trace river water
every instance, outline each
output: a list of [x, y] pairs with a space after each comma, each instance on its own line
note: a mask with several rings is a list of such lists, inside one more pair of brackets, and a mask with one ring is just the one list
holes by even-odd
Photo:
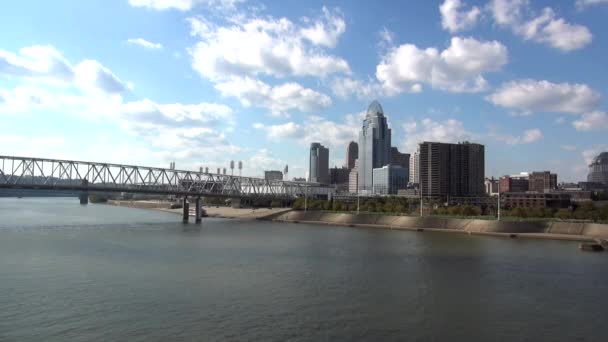
[[608, 316], [608, 254], [579, 252], [576, 243], [470, 236], [455, 234], [382, 230], [205, 218], [201, 230], [182, 225], [178, 215], [147, 210], [97, 205], [79, 206], [77, 199], [4, 199], [0, 199], [0, 341], [355, 341], [592, 341], [605, 339]]

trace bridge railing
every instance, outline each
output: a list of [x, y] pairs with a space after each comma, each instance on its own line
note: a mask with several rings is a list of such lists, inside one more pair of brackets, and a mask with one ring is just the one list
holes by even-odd
[[182, 195], [193, 196], [291, 198], [298, 196], [326, 195], [332, 192], [332, 188], [313, 183], [270, 180], [256, 178], [152, 167], [80, 161], [7, 156], [0, 156], [0, 188], [21, 188], [63, 190], [107, 191]]

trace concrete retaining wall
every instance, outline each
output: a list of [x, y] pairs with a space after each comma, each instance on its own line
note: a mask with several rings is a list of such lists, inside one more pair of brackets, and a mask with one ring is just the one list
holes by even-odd
[[400, 229], [438, 229], [477, 233], [535, 234], [553, 234], [592, 237], [608, 237], [608, 224], [557, 222], [511, 222], [484, 220], [443, 218], [433, 217], [395, 216], [372, 214], [364, 214], [332, 213], [316, 211], [291, 211], [278, 215], [274, 219], [280, 221], [297, 221], [351, 226], [375, 226]]

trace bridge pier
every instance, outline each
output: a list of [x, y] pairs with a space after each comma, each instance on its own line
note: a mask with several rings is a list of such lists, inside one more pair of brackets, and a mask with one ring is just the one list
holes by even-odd
[[201, 200], [201, 197], [197, 197], [196, 199], [195, 218], [195, 222], [196, 224], [200, 224], [202, 220]]
[[184, 224], [188, 224], [189, 220], [189, 203], [187, 197], [188, 196], [184, 196], [183, 201], [183, 214], [182, 221]]
[[241, 198], [231, 198], [231, 207], [234, 208], [241, 208]]
[[[79, 200], [81, 205], [87, 205], [88, 203], [89, 195], [87, 190], [82, 190], [79, 196]], [[87, 186], [88, 188], [88, 180], [85, 179], [84, 181], [83, 179], [81, 185], [86, 188]]]

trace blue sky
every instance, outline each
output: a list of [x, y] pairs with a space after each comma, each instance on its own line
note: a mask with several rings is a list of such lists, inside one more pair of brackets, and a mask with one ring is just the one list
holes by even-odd
[[22, 1], [5, 3], [0, 14], [0, 148], [0, 154], [60, 158], [167, 166], [171, 160], [184, 169], [227, 167], [230, 160], [243, 160], [245, 175], [261, 175], [264, 169], [280, 169], [289, 163], [290, 177], [306, 175], [309, 144], [316, 140], [330, 147], [330, 164], [342, 166], [347, 142], [357, 137], [363, 113], [374, 98], [381, 102], [393, 133], [393, 145], [406, 152], [412, 152], [420, 140], [453, 142], [467, 140], [486, 144], [486, 172], [488, 176], [549, 169], [558, 173], [560, 180], [583, 180], [586, 175], [586, 162], [601, 150], [608, 150], [608, 108], [605, 98], [608, 94], [608, 50], [608, 0], [528, 1], [524, 0], [368, 1], [136, 0], [88, 1]]

